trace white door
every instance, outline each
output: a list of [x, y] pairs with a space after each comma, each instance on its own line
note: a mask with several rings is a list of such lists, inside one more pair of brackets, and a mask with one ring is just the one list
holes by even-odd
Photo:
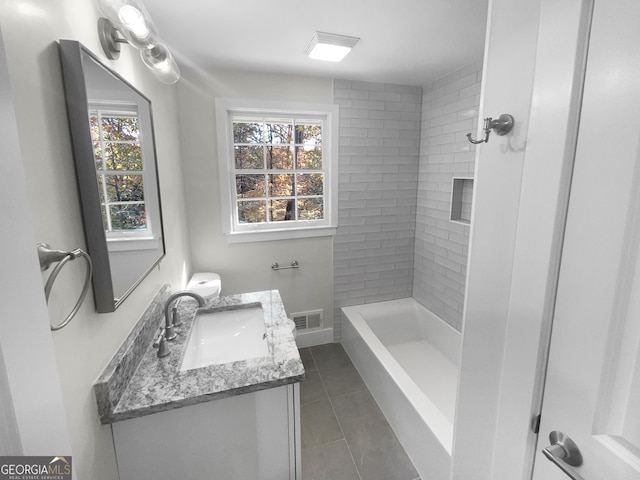
[[[563, 480], [571, 476], [588, 480], [640, 480], [640, 150], [640, 0], [595, 0], [579, 133], [561, 265], [548, 368], [533, 480]], [[558, 467], [541, 453], [541, 449], [551, 444], [548, 437], [553, 430], [568, 435], [582, 452], [583, 463], [573, 468], [561, 460]], [[561, 447], [554, 447], [556, 458], [565, 454]]]

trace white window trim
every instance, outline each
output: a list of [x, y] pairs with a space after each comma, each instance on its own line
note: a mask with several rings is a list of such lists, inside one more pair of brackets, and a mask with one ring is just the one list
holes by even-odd
[[[338, 188], [338, 158], [339, 130], [338, 126], [339, 110], [338, 105], [309, 103], [217, 98], [215, 102], [218, 145], [218, 158], [222, 227], [228, 243], [239, 243], [336, 235], [338, 212], [337, 192]], [[243, 114], [267, 114], [304, 117], [310, 115], [326, 117], [326, 130], [328, 134], [323, 135], [323, 160], [328, 160], [328, 167], [325, 179], [325, 221], [320, 225], [314, 222], [305, 227], [298, 223], [290, 227], [279, 226], [274, 228], [259, 227], [254, 230], [234, 230], [234, 212], [236, 207], [232, 188], [235, 184], [230, 161], [233, 157], [232, 127], [231, 116]]]
[[163, 237], [159, 234], [153, 234], [157, 231], [155, 218], [159, 216], [159, 203], [154, 199], [160, 199], [157, 193], [157, 184], [155, 150], [151, 128], [151, 115], [136, 102], [101, 100], [89, 100], [89, 111], [98, 110], [103, 112], [122, 113], [120, 112], [135, 114], [139, 122], [139, 142], [141, 147], [142, 163], [143, 188], [145, 189], [145, 202], [147, 229], [139, 231], [104, 231], [109, 251], [144, 250], [157, 248], [159, 241]]
[[162, 247], [161, 243], [162, 237], [135, 237], [133, 238], [111, 238], [107, 239], [107, 245], [109, 253], [114, 252], [140, 250], [156, 250]]

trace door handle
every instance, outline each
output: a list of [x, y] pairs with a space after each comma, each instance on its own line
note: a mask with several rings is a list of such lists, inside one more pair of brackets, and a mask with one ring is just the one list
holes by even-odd
[[565, 474], [573, 480], [586, 480], [571, 467], [577, 467], [583, 464], [583, 458], [581, 452], [573, 440], [568, 436], [562, 432], [556, 431], [552, 431], [549, 436], [551, 445], [543, 449], [542, 452], [545, 456], [548, 459], [561, 469]]

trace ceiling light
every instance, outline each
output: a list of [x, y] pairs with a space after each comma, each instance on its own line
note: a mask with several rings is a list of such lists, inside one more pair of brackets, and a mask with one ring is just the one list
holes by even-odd
[[149, 48], [155, 45], [158, 40], [158, 33], [157, 28], [144, 6], [139, 0], [99, 0], [100, 7], [105, 16], [118, 30], [127, 41], [129, 43], [137, 48]]
[[314, 59], [327, 61], [338, 62], [342, 60], [360, 40], [359, 38], [322, 32], [315, 32], [311, 40], [305, 49], [305, 53], [309, 58]]
[[101, 9], [107, 18], [100, 18], [98, 22], [98, 28], [101, 45], [106, 56], [113, 60], [119, 58], [121, 43], [128, 43], [139, 49], [142, 60], [157, 78], [163, 83], [170, 84], [177, 82], [180, 77], [180, 70], [169, 50], [158, 41], [158, 32], [156, 27], [144, 6], [139, 0], [99, 0]]

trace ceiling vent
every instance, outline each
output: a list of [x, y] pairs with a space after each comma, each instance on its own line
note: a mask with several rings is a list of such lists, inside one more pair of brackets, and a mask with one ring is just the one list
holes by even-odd
[[322, 32], [315, 32], [312, 38], [305, 48], [305, 54], [312, 59], [334, 62], [338, 62], [342, 60], [360, 40], [360, 38]]

